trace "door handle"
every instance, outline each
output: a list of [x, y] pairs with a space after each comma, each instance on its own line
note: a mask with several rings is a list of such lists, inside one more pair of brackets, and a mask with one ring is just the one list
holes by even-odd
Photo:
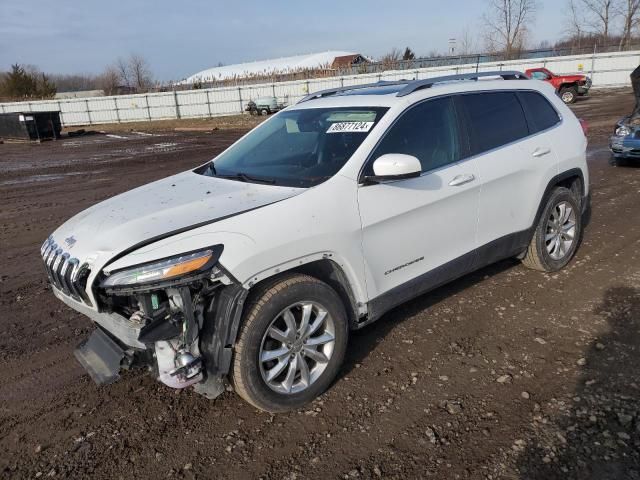
[[458, 175], [451, 180], [448, 185], [451, 186], [460, 186], [473, 181], [475, 180], [475, 176], [472, 174], [460, 174], [462, 175]]
[[549, 148], [537, 148], [531, 155], [537, 158], [538, 158], [548, 154], [552, 152], [551, 151]]

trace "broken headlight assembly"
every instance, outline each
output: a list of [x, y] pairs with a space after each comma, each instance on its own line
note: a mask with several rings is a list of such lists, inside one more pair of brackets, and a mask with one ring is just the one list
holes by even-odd
[[[126, 319], [125, 327], [110, 331], [124, 346], [120, 349], [132, 358], [129, 364], [145, 364], [152, 368], [160, 381], [173, 388], [182, 388], [202, 382], [206, 377], [203, 357], [200, 348], [200, 334], [204, 326], [206, 310], [213, 305], [213, 299], [228, 278], [218, 263], [223, 250], [223, 244], [201, 249], [120, 269], [104, 269], [98, 282], [99, 288], [97, 293], [102, 310], [109, 313], [115, 313]], [[117, 361], [106, 379], [111, 379], [118, 376]], [[222, 384], [218, 382], [208, 390], [219, 392]], [[126, 346], [133, 346], [136, 350], [131, 352]], [[89, 359], [91, 354], [80, 353]], [[151, 357], [143, 351], [151, 351]]]
[[103, 279], [100, 285], [102, 288], [109, 289], [147, 287], [168, 282], [179, 282], [184, 279], [191, 279], [205, 274], [212, 269], [219, 259], [223, 249], [222, 244], [201, 250], [194, 251], [156, 261], [114, 271], [105, 270]]
[[615, 131], [615, 135], [619, 137], [625, 137], [629, 135], [630, 135], [631, 132], [629, 128], [623, 125], [618, 127], [617, 127]]

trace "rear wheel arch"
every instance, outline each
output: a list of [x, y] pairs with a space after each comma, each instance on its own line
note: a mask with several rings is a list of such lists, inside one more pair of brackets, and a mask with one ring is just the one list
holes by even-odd
[[[578, 168], [573, 168], [555, 176], [549, 181], [540, 199], [538, 208], [530, 229], [529, 242], [535, 234], [535, 229], [538, 224], [548, 202], [555, 189], [559, 187], [564, 187], [570, 190], [575, 197], [579, 205], [583, 207], [582, 203], [585, 195], [585, 189], [584, 176], [582, 170]], [[526, 254], [526, 249], [516, 257], [522, 259]]]
[[573, 168], [555, 176], [549, 181], [541, 198], [539, 204], [533, 224], [533, 226], [537, 225], [541, 215], [554, 189], [558, 187], [564, 187], [569, 189], [576, 197], [580, 204], [585, 194], [585, 189], [584, 176], [582, 170], [578, 168]]

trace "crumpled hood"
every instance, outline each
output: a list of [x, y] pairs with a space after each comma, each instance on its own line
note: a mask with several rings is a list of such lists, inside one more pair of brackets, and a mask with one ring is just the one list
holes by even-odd
[[140, 187], [116, 196], [95, 205], [71, 218], [53, 233], [54, 241], [64, 250], [82, 262], [98, 257], [103, 257], [105, 253], [110, 257], [133, 247], [170, 233], [198, 226], [291, 197], [301, 193], [304, 189], [249, 183], [204, 176], [188, 171]]

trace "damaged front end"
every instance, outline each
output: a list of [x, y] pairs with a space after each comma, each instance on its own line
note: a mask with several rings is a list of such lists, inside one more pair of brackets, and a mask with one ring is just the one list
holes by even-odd
[[614, 158], [625, 159], [640, 159], [640, 116], [634, 117], [632, 116], [621, 119], [615, 126], [613, 134], [610, 138], [609, 145], [612, 154]]
[[121, 370], [139, 366], [147, 366], [159, 381], [172, 388], [194, 387], [196, 391], [210, 398], [214, 398], [225, 390], [224, 379], [229, 370], [232, 350], [243, 304], [247, 291], [217, 263], [223, 249], [221, 244], [212, 247], [153, 262], [113, 271], [106, 267], [93, 283], [93, 295], [98, 304], [98, 309], [80, 304], [53, 285], [56, 296], [75, 309], [89, 316], [98, 325], [93, 334], [76, 349], [75, 356], [97, 384], [108, 384], [117, 380]]

